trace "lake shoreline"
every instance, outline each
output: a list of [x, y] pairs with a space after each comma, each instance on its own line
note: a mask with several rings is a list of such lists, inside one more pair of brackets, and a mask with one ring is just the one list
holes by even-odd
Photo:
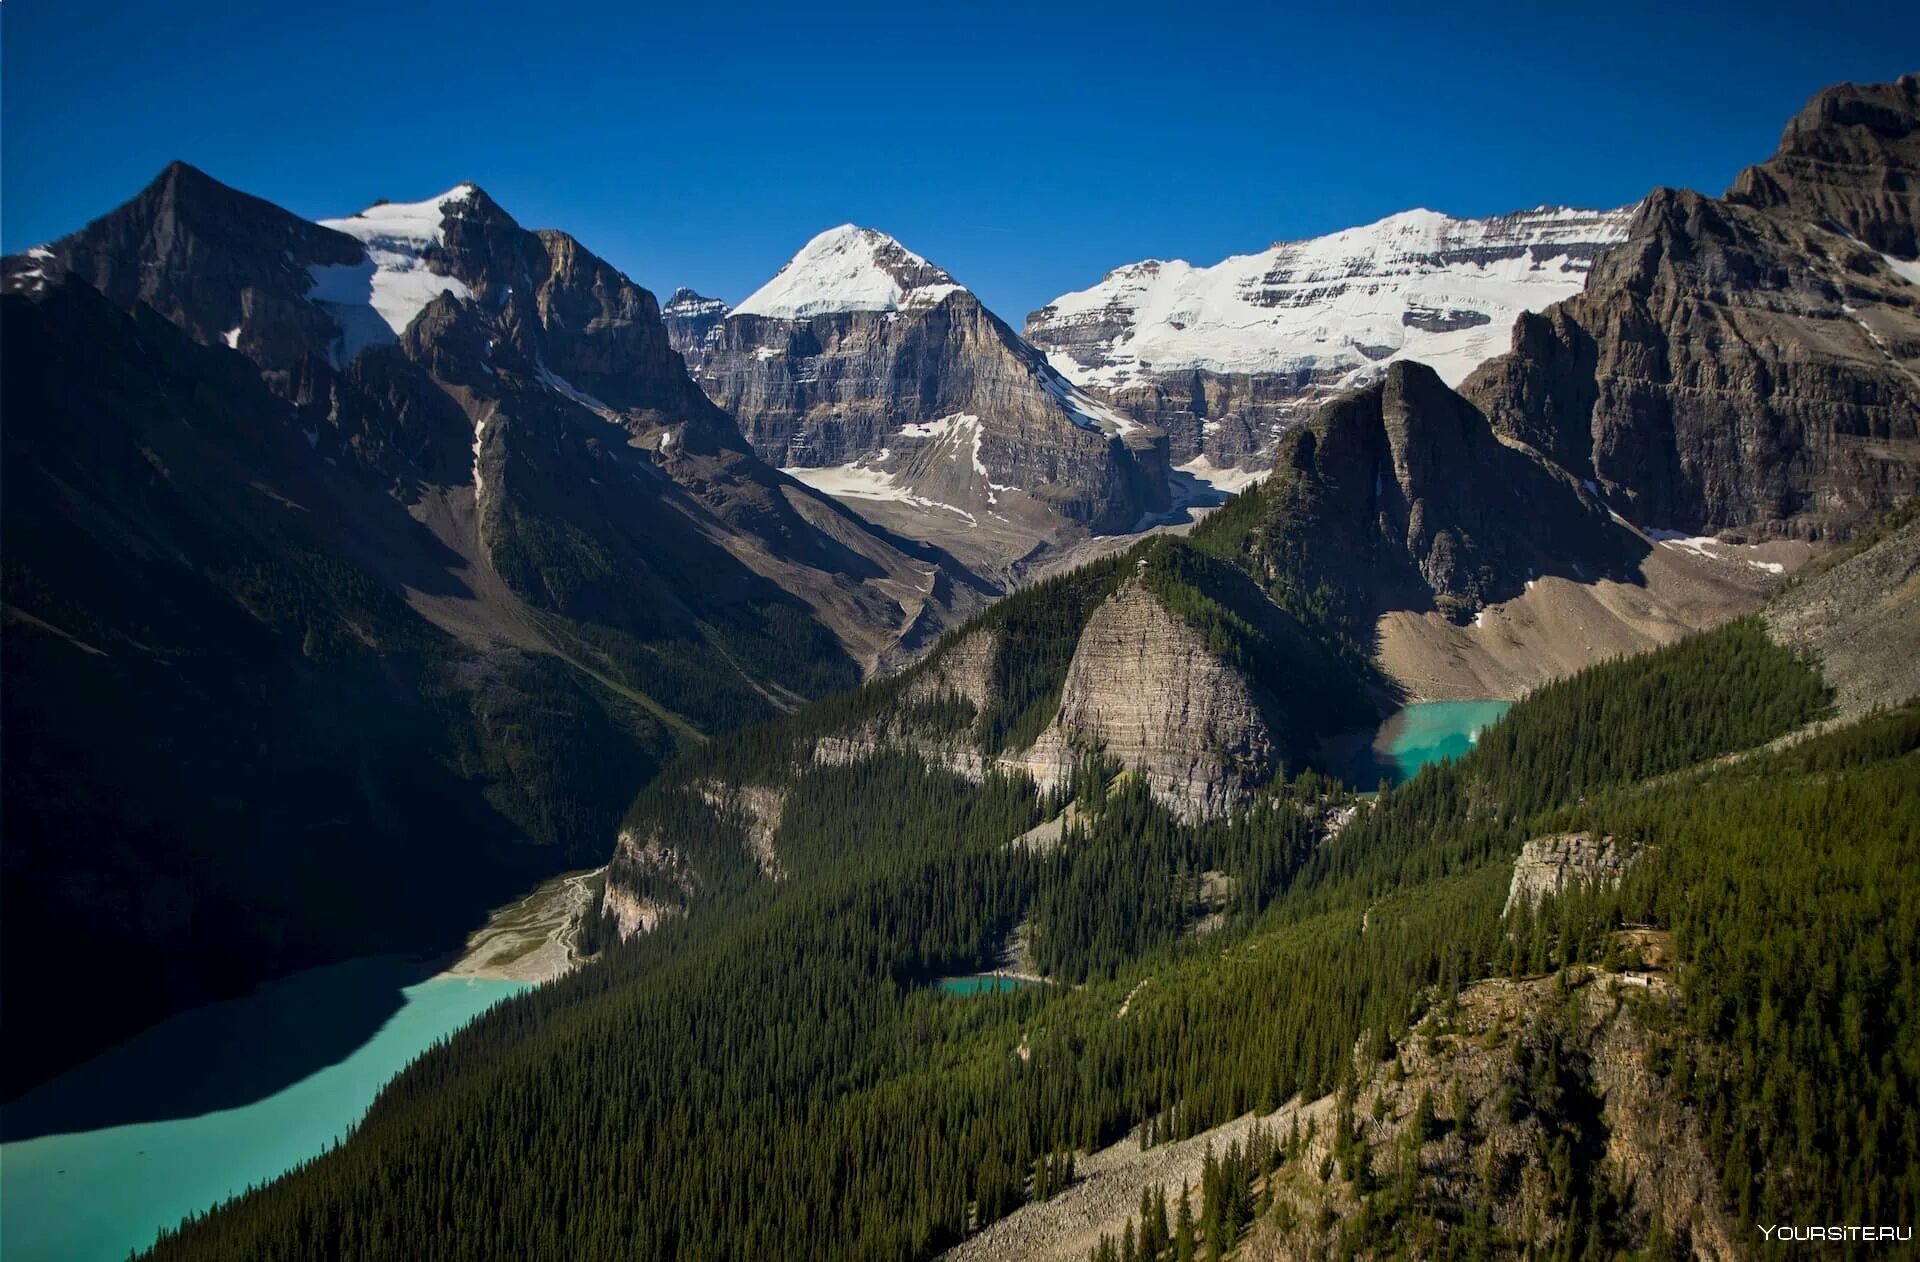
[[563, 873], [544, 881], [519, 899], [491, 911], [486, 923], [470, 935], [461, 951], [444, 957], [436, 977], [504, 980], [536, 985], [562, 977], [588, 960], [577, 951], [583, 918], [592, 907], [605, 867]]

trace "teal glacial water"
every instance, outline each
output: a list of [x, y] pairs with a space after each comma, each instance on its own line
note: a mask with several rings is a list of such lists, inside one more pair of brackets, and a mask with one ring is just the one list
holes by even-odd
[[994, 974], [977, 975], [946, 978], [940, 981], [940, 988], [950, 994], [963, 995], [1008, 992], [1042, 984], [1030, 979]]
[[1498, 721], [1512, 705], [1509, 701], [1479, 700], [1413, 703], [1390, 717], [1376, 730], [1372, 742], [1353, 758], [1342, 778], [1356, 788], [1371, 789], [1383, 778], [1395, 784], [1412, 777], [1425, 765], [1459, 757], [1471, 749], [1481, 731]]
[[9, 1105], [1, 1122], [9, 1141], [0, 1145], [0, 1254], [9, 1262], [117, 1262], [154, 1241], [159, 1231], [322, 1152], [361, 1119], [378, 1090], [417, 1055], [523, 985], [512, 981], [430, 977], [407, 961], [380, 958], [312, 970], [266, 985], [249, 997], [186, 1012], [154, 1027]]

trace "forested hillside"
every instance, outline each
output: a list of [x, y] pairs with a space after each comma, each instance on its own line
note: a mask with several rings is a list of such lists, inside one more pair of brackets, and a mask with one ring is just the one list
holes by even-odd
[[[1181, 824], [1123, 776], [1089, 762], [1054, 796], [998, 774], [977, 785], [902, 753], [824, 768], [792, 760], [790, 736], [771, 731], [708, 755], [787, 792], [775, 842], [783, 879], [726, 881], [656, 932], [606, 949], [606, 961], [500, 1009], [397, 1080], [349, 1144], [162, 1243], [155, 1257], [800, 1256], [923, 1258], [1067, 1178], [1066, 1159], [1141, 1128], [1149, 1144], [1350, 1082], [1356, 1045], [1390, 1048], [1432, 1004], [1474, 981], [1603, 951], [1607, 925], [1631, 917], [1673, 927], [1686, 963], [1686, 1052], [1703, 1068], [1687, 1089], [1709, 1116], [1730, 1118], [1722, 1172], [1735, 1203], [1823, 1210], [1868, 1206], [1888, 1221], [1912, 1218], [1912, 1192], [1891, 1182], [1920, 1155], [1885, 1103], [1911, 1091], [1913, 951], [1915, 730], [1909, 713], [1719, 770], [1689, 770], [1792, 729], [1821, 712], [1826, 697], [1815, 673], [1742, 622], [1649, 656], [1600, 666], [1519, 704], [1468, 756], [1385, 794], [1330, 838], [1323, 821], [1350, 799], [1314, 774], [1275, 783], [1252, 809], [1223, 822]], [[1578, 821], [1618, 830], [1652, 855], [1610, 902], [1516, 930], [1502, 920], [1512, 860], [1526, 838]], [[990, 966], [1020, 925], [1054, 984], [968, 999], [942, 993], [933, 979]], [[1889, 1174], [1860, 1184], [1861, 1159], [1779, 1164], [1833, 1139], [1822, 1127], [1840, 1127]], [[1073, 821], [1053, 848], [1006, 844], [1072, 798]], [[1837, 1085], [1862, 1107], [1794, 1123], [1795, 1101]], [[1731, 1066], [1801, 1054], [1784, 1096]], [[1707, 807], [1747, 793], [1752, 803], [1728, 814]], [[1838, 886], [1814, 875], [1837, 855]]]

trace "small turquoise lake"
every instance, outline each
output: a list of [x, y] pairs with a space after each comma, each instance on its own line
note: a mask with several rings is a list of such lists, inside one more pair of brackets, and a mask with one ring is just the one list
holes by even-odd
[[361, 1119], [379, 1089], [420, 1053], [525, 985], [517, 981], [423, 976], [417, 963], [384, 959], [355, 961], [281, 978], [247, 997], [179, 1014], [13, 1102], [6, 1109], [7, 1134], [27, 1136], [0, 1144], [0, 1254], [9, 1262], [117, 1262], [154, 1241], [158, 1231], [322, 1152]]
[[1371, 741], [1339, 760], [1335, 769], [1352, 788], [1371, 789], [1383, 779], [1395, 784], [1411, 778], [1425, 765], [1460, 757], [1470, 750], [1482, 731], [1501, 719], [1513, 703], [1501, 699], [1412, 703], [1390, 717], [1374, 733]]
[[984, 974], [968, 976], [945, 978], [939, 982], [940, 989], [949, 994], [960, 995], [1011, 992], [1043, 984], [1031, 979], [998, 974]]

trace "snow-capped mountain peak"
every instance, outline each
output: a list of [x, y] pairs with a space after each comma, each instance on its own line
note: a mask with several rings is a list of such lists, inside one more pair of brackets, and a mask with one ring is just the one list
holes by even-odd
[[899, 310], [908, 307], [931, 306], [963, 288], [948, 274], [881, 231], [844, 224], [816, 235], [768, 282], [733, 309], [732, 314], [792, 320], [843, 312]]
[[1544, 307], [1578, 292], [1594, 255], [1624, 238], [1634, 210], [1591, 211], [1546, 206], [1484, 219], [1458, 218], [1424, 208], [1404, 211], [1375, 222], [1198, 267], [1183, 260], [1141, 262], [1116, 269], [1091, 289], [1064, 295], [1030, 317], [1026, 333], [1076, 385], [1115, 389], [1166, 372], [1365, 374], [1390, 359], [1420, 358], [1455, 384], [1483, 360], [1505, 349], [1508, 329], [1520, 312]]
[[703, 296], [693, 289], [684, 286], [675, 289], [661, 308], [663, 316], [690, 318], [697, 318], [711, 316], [724, 317], [730, 310], [724, 301]]
[[[448, 218], [459, 218], [483, 196], [474, 184], [464, 183], [437, 197], [414, 203], [379, 202], [351, 217], [319, 220], [320, 225], [359, 239], [366, 251], [366, 263], [315, 269], [309, 298], [332, 309], [343, 331], [342, 356], [349, 361], [363, 346], [402, 334], [417, 314], [445, 291], [459, 298], [472, 298], [472, 289], [459, 279], [431, 269], [425, 252], [443, 244], [443, 225]], [[378, 324], [364, 316], [367, 307], [378, 317]]]

